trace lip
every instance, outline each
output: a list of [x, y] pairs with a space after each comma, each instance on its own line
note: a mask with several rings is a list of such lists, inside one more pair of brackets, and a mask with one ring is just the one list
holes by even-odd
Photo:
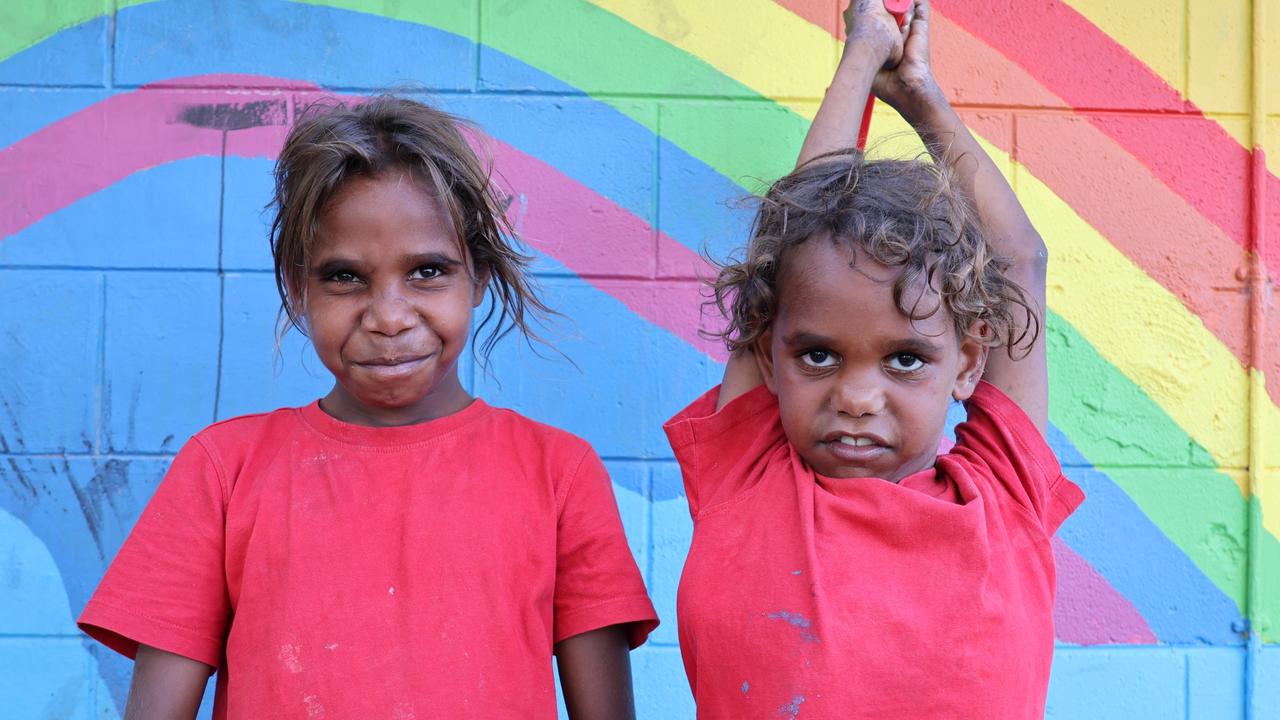
[[[836, 432], [829, 434], [822, 439], [821, 444], [835, 457], [845, 463], [861, 465], [874, 461], [888, 454], [892, 449], [882, 437], [873, 433], [861, 432], [856, 433]], [[847, 437], [857, 440], [868, 440], [871, 444], [859, 445], [846, 444], [840, 440]]]
[[401, 355], [389, 356], [354, 362], [353, 365], [369, 373], [384, 379], [391, 379], [411, 374], [433, 357], [434, 353], [423, 355]]

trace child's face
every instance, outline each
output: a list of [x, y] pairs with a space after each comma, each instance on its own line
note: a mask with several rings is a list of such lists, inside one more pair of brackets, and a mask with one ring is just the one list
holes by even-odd
[[[967, 400], [980, 378], [985, 355], [981, 344], [958, 336], [952, 318], [942, 308], [931, 317], [913, 322], [895, 306], [892, 287], [900, 269], [887, 267], [859, 254], [856, 269], [850, 267], [854, 251], [847, 243], [834, 244], [827, 236], [817, 236], [787, 252], [779, 279], [779, 297], [776, 318], [756, 354], [770, 390], [778, 396], [783, 428], [790, 442], [817, 473], [832, 477], [878, 477], [895, 482], [934, 463], [950, 399]], [[938, 297], [930, 290], [922, 300], [921, 310], [931, 309]], [[904, 297], [916, 296], [910, 288]]]
[[309, 261], [305, 294], [305, 316], [308, 332], [320, 358], [338, 383], [324, 401], [325, 409], [340, 419], [364, 425], [402, 425], [448, 415], [461, 409], [470, 400], [457, 379], [456, 362], [468, 335], [473, 309], [483, 297], [484, 283], [471, 280], [470, 259], [458, 242], [450, 219], [440, 202], [407, 172], [393, 171], [373, 177], [356, 177], [344, 183], [323, 210]]

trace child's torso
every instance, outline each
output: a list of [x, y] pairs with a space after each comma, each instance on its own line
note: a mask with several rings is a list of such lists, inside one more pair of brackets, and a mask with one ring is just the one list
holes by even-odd
[[308, 717], [501, 717], [552, 717], [555, 706], [551, 667], [557, 531], [556, 488], [542, 452], [526, 447], [526, 437], [489, 438], [474, 431], [410, 447], [362, 447], [331, 442], [313, 433], [293, 433], [271, 451], [249, 454], [240, 467], [226, 469], [233, 482], [226, 514], [226, 577], [233, 614], [227, 639], [224, 707], [305, 710]]
[[837, 718], [938, 717], [1023, 718], [1041, 713], [1052, 652], [1053, 563], [1049, 542], [1028, 517], [1025, 525], [966, 487], [958, 490], [968, 500], [964, 505], [875, 479], [832, 480], [772, 472], [739, 498], [702, 513], [698, 518], [679, 590], [680, 641], [702, 718]]

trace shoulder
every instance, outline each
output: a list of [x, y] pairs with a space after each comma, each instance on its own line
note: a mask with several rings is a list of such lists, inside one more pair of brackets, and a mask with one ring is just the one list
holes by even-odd
[[789, 445], [782, 429], [776, 397], [763, 384], [735, 398], [723, 407], [716, 410], [720, 387], [714, 388], [696, 400], [664, 425], [675, 458], [680, 468], [691, 513], [697, 518], [704, 510], [732, 499], [782, 467], [791, 467]]
[[241, 415], [211, 424], [194, 435], [188, 445], [201, 447], [217, 464], [238, 464], [246, 457], [265, 447], [279, 447], [285, 437], [302, 429], [301, 408], [288, 407], [261, 413]]
[[1061, 475], [1059, 463], [1045, 436], [1021, 407], [996, 386], [984, 380], [979, 383], [970, 399], [965, 404], [967, 419], [957, 430], [957, 444], [987, 450], [993, 450], [1016, 456], [1031, 469], [1042, 475], [1055, 477]]
[[[948, 461], [957, 461], [974, 470], [974, 477], [1034, 515], [1047, 534], [1052, 534], [1084, 499], [1083, 492], [1065, 476], [1056, 455], [1044, 435], [1020, 406], [994, 385], [983, 380], [967, 403], [968, 419], [956, 428], [957, 444], [946, 457]], [[953, 462], [943, 463], [953, 470], [959, 469]]]

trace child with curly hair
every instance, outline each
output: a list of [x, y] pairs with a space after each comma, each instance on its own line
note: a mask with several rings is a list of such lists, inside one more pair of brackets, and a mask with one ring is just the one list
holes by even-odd
[[[1084, 497], [1065, 476], [1045, 439], [1048, 381], [1043, 337], [1046, 248], [1004, 178], [955, 113], [932, 78], [928, 53], [929, 3], [917, 0], [911, 20], [900, 31], [879, 0], [857, 0], [846, 14], [850, 36], [836, 77], [805, 142], [797, 170], [773, 184], [761, 202], [744, 257], [723, 266], [714, 284], [715, 300], [729, 321], [723, 334], [732, 354], [722, 383], [665, 425], [685, 483], [695, 531], [678, 593], [679, 636], [687, 672], [701, 718], [1026, 718], [1042, 716], [1053, 649], [1054, 565], [1050, 537]], [[871, 91], [909, 120], [933, 155], [932, 161], [869, 161], [850, 146]], [[948, 407], [957, 400], [969, 411], [950, 452], [939, 455]]]

